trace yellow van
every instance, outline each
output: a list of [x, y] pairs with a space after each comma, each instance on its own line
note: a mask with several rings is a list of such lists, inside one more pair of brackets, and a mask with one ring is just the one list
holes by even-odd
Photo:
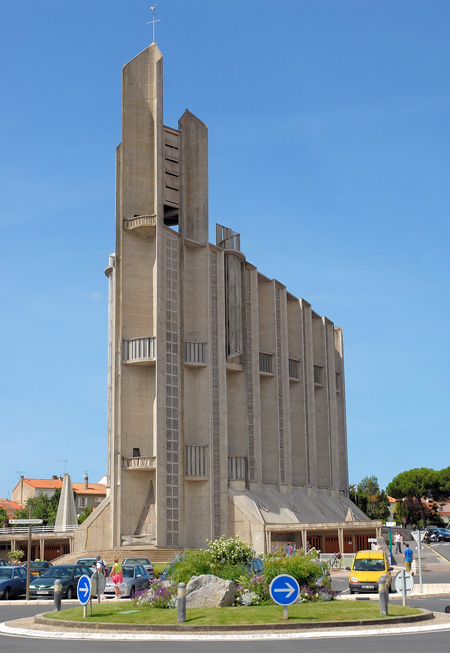
[[349, 584], [349, 589], [351, 594], [358, 592], [369, 593], [374, 592], [378, 592], [378, 580], [382, 574], [386, 574], [388, 578], [387, 584], [391, 592], [391, 572], [393, 568], [390, 566], [386, 554], [382, 551], [378, 550], [361, 550], [356, 553], [351, 568], [347, 567], [350, 571]]

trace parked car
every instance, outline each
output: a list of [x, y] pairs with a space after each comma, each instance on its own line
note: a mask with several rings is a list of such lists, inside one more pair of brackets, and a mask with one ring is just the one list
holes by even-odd
[[0, 567], [5, 566], [11, 566], [11, 563], [8, 561], [0, 559]]
[[62, 565], [56, 565], [48, 569], [39, 577], [33, 580], [30, 584], [30, 598], [49, 598], [54, 596], [54, 583], [56, 579], [60, 579], [62, 583], [62, 598], [72, 599], [76, 596], [78, 582], [82, 575], [92, 576], [92, 569], [81, 565], [73, 564], [66, 564]]
[[[41, 576], [43, 572], [47, 569], [51, 567], [50, 563], [46, 561], [31, 561], [30, 566], [30, 576], [37, 577]], [[25, 563], [21, 566], [27, 571], [27, 563]]]
[[349, 589], [351, 594], [359, 592], [368, 593], [378, 592], [378, 580], [382, 574], [386, 574], [388, 579], [387, 584], [391, 592], [391, 572], [393, 568], [390, 566], [386, 555], [384, 551], [361, 550], [357, 552], [353, 560], [352, 566], [345, 569], [350, 570], [349, 583]]
[[153, 565], [149, 559], [144, 557], [125, 558], [122, 564], [125, 565], [142, 565], [147, 571], [149, 573], [150, 579], [154, 579], [154, 569]]
[[450, 532], [448, 529], [444, 528], [439, 528], [437, 529], [438, 533], [438, 539], [441, 541], [450, 542]]
[[26, 590], [26, 579], [27, 575], [23, 567], [1, 566], [0, 569], [0, 599], [8, 600], [13, 596], [25, 594]]
[[[122, 593], [122, 597], [132, 597], [137, 592], [144, 589], [148, 589], [150, 582], [150, 576], [147, 570], [144, 566], [139, 564], [135, 565], [130, 565], [122, 565], [123, 577], [123, 582], [119, 586]], [[106, 584], [104, 594], [107, 595], [115, 594], [115, 584], [111, 581], [107, 581]]]
[[168, 580], [175, 564], [177, 562], [183, 558], [185, 554], [183, 552], [182, 554], [178, 554], [168, 563], [164, 569], [159, 575], [159, 579], [162, 580]]
[[91, 558], [87, 557], [88, 558], [81, 558], [76, 561], [76, 564], [79, 564], [86, 567], [91, 567], [96, 563], [96, 559], [95, 557]]

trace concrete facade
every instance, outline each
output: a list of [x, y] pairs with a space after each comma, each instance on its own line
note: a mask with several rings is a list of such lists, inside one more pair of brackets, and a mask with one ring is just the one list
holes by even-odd
[[208, 139], [207, 126], [186, 109], [176, 129], [163, 125], [162, 55], [154, 43], [127, 64], [123, 71], [123, 130], [117, 158], [116, 250], [105, 272], [109, 279], [108, 467], [110, 496], [101, 514], [97, 510], [85, 524], [95, 537], [96, 519], [110, 520], [111, 530], [99, 525], [99, 545], [115, 547], [146, 544], [164, 548], [204, 548], [206, 539], [241, 534], [260, 551], [270, 550], [275, 532], [307, 532], [307, 524], [328, 523], [342, 532], [354, 523], [374, 535], [374, 527], [348, 498], [348, 485], [343, 348], [342, 331], [327, 318], [316, 314], [308, 302], [289, 293], [283, 284], [260, 274], [242, 252], [238, 233], [217, 224], [214, 245], [208, 241]]

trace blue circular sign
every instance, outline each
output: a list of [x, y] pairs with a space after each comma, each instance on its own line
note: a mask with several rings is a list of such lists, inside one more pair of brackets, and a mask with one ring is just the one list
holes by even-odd
[[273, 579], [269, 589], [270, 595], [274, 602], [280, 605], [285, 606], [292, 604], [297, 600], [300, 593], [299, 585], [295, 578], [286, 574], [281, 574]]
[[91, 583], [90, 578], [86, 575], [82, 575], [78, 583], [77, 590], [77, 595], [79, 600], [82, 605], [86, 605], [88, 603], [91, 593]]

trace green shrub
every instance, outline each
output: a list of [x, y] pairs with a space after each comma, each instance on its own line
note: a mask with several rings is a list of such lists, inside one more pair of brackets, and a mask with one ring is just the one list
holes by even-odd
[[322, 575], [321, 567], [317, 564], [307, 555], [297, 555], [290, 557], [271, 557], [265, 560], [264, 565], [264, 576], [269, 584], [277, 576], [281, 574], [288, 574], [294, 577], [300, 585], [313, 586]]
[[174, 562], [170, 575], [171, 580], [176, 584], [183, 582], [187, 584], [192, 576], [197, 576], [211, 573], [211, 562], [209, 553], [206, 549], [199, 551], [186, 551], [184, 556], [178, 560]]

